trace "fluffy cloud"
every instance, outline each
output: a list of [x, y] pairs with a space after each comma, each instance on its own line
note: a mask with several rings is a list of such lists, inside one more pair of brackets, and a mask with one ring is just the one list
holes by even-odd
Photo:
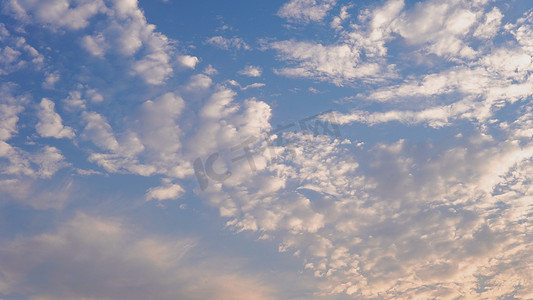
[[66, 138], [73, 138], [75, 135], [73, 129], [70, 127], [62, 125], [62, 120], [58, 113], [55, 110], [55, 103], [50, 100], [46, 98], [43, 98], [40, 104], [40, 107], [38, 115], [39, 117], [39, 121], [36, 126], [37, 132], [43, 137]]
[[[396, 78], [397, 72], [395, 63], [387, 61], [387, 43], [396, 39], [404, 41], [408, 47], [400, 47], [409, 52], [409, 47], [416, 46], [416, 51], [404, 55], [419, 56], [425, 54], [433, 54], [456, 62], [467, 61], [479, 58], [481, 54], [473, 45], [477, 41], [494, 37], [501, 29], [502, 14], [498, 8], [494, 7], [490, 11], [486, 11], [487, 1], [464, 2], [460, 1], [429, 1], [418, 3], [413, 7], [406, 9], [403, 0], [389, 0], [381, 6], [362, 11], [356, 22], [350, 24], [350, 29], [344, 29], [339, 25], [348, 18], [347, 7], [342, 7], [340, 17], [335, 17], [330, 25], [337, 33], [335, 42], [326, 45], [307, 41], [279, 41], [270, 43], [270, 48], [277, 50], [281, 59], [297, 65], [277, 69], [278, 74], [293, 77], [304, 77], [323, 80], [339, 85], [353, 82], [357, 79], [373, 82]], [[279, 12], [293, 6], [295, 11], [306, 11], [295, 7], [305, 4], [315, 8], [320, 7], [329, 7], [329, 4], [321, 6], [313, 1], [290, 1]], [[320, 19], [324, 18], [326, 9]]]
[[188, 55], [183, 55], [178, 57], [178, 61], [185, 67], [192, 69], [194, 69], [199, 60], [197, 57]]
[[161, 186], [149, 189], [146, 194], [146, 200], [151, 200], [153, 199], [158, 201], [169, 200], [175, 200], [179, 198], [183, 194], [185, 190], [181, 186], [177, 184], [173, 184], [168, 180], [163, 181], [165, 184]]
[[[24, 107], [18, 103], [15, 98], [9, 97], [11, 98], [4, 98], [0, 104], [0, 140], [7, 140], [11, 138], [17, 131], [17, 123], [19, 119], [18, 114], [23, 111]], [[1, 95], [5, 96], [7, 95], [7, 91], [3, 90]], [[6, 89], [7, 87], [3, 85], [2, 89]], [[26, 99], [22, 98], [21, 100], [23, 101]]]
[[278, 51], [281, 59], [296, 63], [298, 66], [281, 68], [276, 70], [277, 73], [283, 75], [291, 77], [303, 77], [314, 78], [331, 81], [335, 84], [339, 85], [357, 78], [361, 78], [377, 76], [380, 72], [384, 72], [379, 64], [373, 63], [360, 62], [360, 52], [358, 48], [350, 45], [330, 45], [326, 46], [307, 42], [285, 41], [271, 43], [270, 47]]
[[[52, 0], [48, 1], [11, 0], [6, 3], [5, 11], [23, 22], [49, 25], [54, 31], [57, 27], [73, 30], [85, 29], [89, 25], [92, 19], [96, 19], [99, 25], [106, 29], [86, 35], [81, 40], [81, 45], [92, 55], [103, 58], [108, 51], [115, 51], [131, 59], [131, 72], [143, 78], [148, 84], [157, 85], [163, 84], [168, 77], [173, 73], [171, 58], [173, 54], [173, 47], [166, 36], [155, 31], [155, 26], [147, 22], [142, 11], [138, 6], [138, 1], [122, 0], [111, 3], [105, 3], [99, 0], [93, 1]], [[93, 18], [98, 15], [105, 15], [104, 21]], [[133, 59], [134, 55], [141, 53], [140, 59]], [[10, 53], [11, 57], [17, 53]]]
[[104, 2], [99, 0], [95, 1], [79, 1], [57, 0], [40, 1], [24, 0], [11, 0], [6, 2], [5, 10], [11, 13], [20, 20], [27, 22], [40, 22], [55, 27], [64, 26], [70, 29], [78, 29], [86, 27], [93, 16], [100, 12], [105, 10]]
[[307, 23], [310, 21], [320, 21], [324, 19], [329, 11], [336, 5], [336, 0], [291, 0], [285, 4], [281, 7], [277, 14], [281, 17], [293, 22], [300, 22]]
[[241, 49], [246, 50], [250, 50], [251, 49], [249, 45], [241, 39], [237, 37], [227, 38], [220, 36], [215, 36], [208, 39], [207, 43], [217, 47], [224, 50], [235, 49], [239, 50]]
[[238, 72], [239, 74], [251, 77], [260, 77], [262, 73], [262, 69], [260, 67], [256, 66], [249, 66], [251, 65], [247, 66], [242, 70], [241, 70]]
[[[327, 138], [295, 134], [293, 143], [273, 149], [279, 154], [275, 163], [263, 165], [259, 163], [256, 173], [252, 172], [245, 161], [231, 165], [232, 175], [221, 184], [212, 184], [206, 191], [209, 203], [220, 209], [220, 215], [228, 218], [227, 225], [237, 231], [253, 231], [261, 238], [278, 242], [280, 251], [290, 251], [307, 263], [304, 267], [321, 280], [320, 288], [327, 294], [347, 294], [360, 298], [435, 297], [451, 299], [463, 294], [473, 298], [486, 297], [502, 297], [510, 294], [527, 298], [533, 293], [526, 266], [514, 268], [518, 263], [530, 260], [532, 241], [527, 236], [528, 211], [525, 200], [531, 192], [527, 185], [533, 152], [531, 144], [524, 149], [513, 141], [497, 143], [489, 136], [481, 134], [457, 138], [460, 145], [438, 150], [439, 155], [434, 158], [420, 156], [422, 145], [412, 145], [403, 140], [389, 144], [379, 144], [358, 155], [371, 162], [362, 169], [352, 156], [349, 144]], [[502, 216], [493, 219], [495, 212]], [[255, 161], [262, 160], [259, 153]]]
[[24, 68], [29, 65], [33, 65], [35, 69], [39, 69], [43, 66], [44, 59], [43, 55], [38, 52], [35, 48], [28, 44], [25, 38], [20, 36], [12, 35], [3, 23], [0, 23], [0, 75], [6, 75]]

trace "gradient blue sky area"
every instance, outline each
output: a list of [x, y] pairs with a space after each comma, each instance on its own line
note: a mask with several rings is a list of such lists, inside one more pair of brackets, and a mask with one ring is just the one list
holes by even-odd
[[2, 0], [0, 14], [0, 299], [515, 299], [533, 299], [533, 140], [533, 2], [525, 0], [344, 1], [340, 0], [231, 1], [43, 0]]

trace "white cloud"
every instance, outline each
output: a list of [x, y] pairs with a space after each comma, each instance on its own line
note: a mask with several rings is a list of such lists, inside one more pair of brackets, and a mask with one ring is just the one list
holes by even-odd
[[45, 178], [49, 178], [54, 175], [57, 171], [63, 167], [68, 166], [68, 163], [65, 162], [65, 158], [57, 148], [49, 146], [45, 146], [40, 153], [32, 156], [32, 160], [39, 166], [38, 176]]
[[270, 130], [269, 120], [271, 115], [271, 109], [265, 102], [254, 99], [245, 100], [241, 107], [236, 103], [234, 98], [237, 94], [233, 91], [225, 87], [218, 86], [215, 92], [210, 96], [208, 100], [199, 111], [198, 127], [195, 135], [190, 138], [187, 143], [188, 152], [193, 153], [192, 160], [205, 155], [209, 155], [220, 150], [229, 149], [241, 143], [244, 139], [255, 136], [261, 136]]
[[0, 48], [0, 75], [6, 75], [24, 68], [28, 66], [33, 65], [37, 71], [42, 68], [44, 60], [44, 56], [28, 43], [24, 37], [11, 35], [4, 24], [0, 22], [0, 40], [4, 46]]
[[251, 84], [241, 88], [242, 90], [246, 90], [250, 88], [258, 88], [266, 86], [266, 84], [262, 83], [253, 83]]
[[143, 103], [142, 108], [142, 121], [141, 136], [143, 144], [146, 146], [148, 151], [152, 151], [154, 155], [161, 159], [165, 159], [169, 162], [173, 159], [177, 159], [176, 156], [181, 147], [181, 138], [182, 132], [178, 124], [178, 118], [181, 114], [184, 108], [185, 104], [182, 98], [173, 93], [166, 93], [153, 101], [149, 100]]
[[60, 78], [60, 73], [57, 71], [53, 71], [55, 72], [46, 72], [45, 75], [45, 79], [43, 83], [42, 82], [42, 87], [48, 89], [54, 89], [55, 83], [57, 83], [58, 82]]
[[184, 88], [185, 91], [193, 93], [197, 93], [202, 92], [208, 90], [211, 86], [213, 82], [211, 78], [208, 76], [204, 74], [198, 74], [191, 76]]
[[83, 133], [84, 138], [91, 140], [93, 143], [102, 149], [106, 150], [115, 151], [119, 150], [119, 144], [116, 139], [113, 132], [111, 127], [103, 116], [95, 112], [84, 112], [82, 113], [82, 117], [86, 124]]
[[21, 0], [10, 0], [6, 2], [5, 10], [9, 12], [19, 20], [27, 22], [40, 22], [55, 27], [64, 26], [70, 29], [79, 29], [84, 28], [89, 24], [89, 20], [95, 15], [105, 10], [104, 2], [99, 0], [89, 1], [77, 1], [73, 2], [66, 0], [51, 0], [43, 1]]
[[23, 61], [19, 61], [19, 58], [21, 54], [21, 52], [14, 49], [8, 46], [7, 46], [0, 50], [0, 64], [1, 68], [0, 71], [0, 75], [4, 75], [9, 73], [14, 70], [21, 68], [24, 64], [24, 62]]
[[101, 33], [95, 36], [86, 36], [82, 38], [81, 44], [83, 48], [88, 51], [91, 55], [96, 56], [101, 58], [104, 56], [107, 47], [105, 43], [105, 39], [103, 35]]
[[179, 184], [173, 184], [167, 180], [162, 186], [151, 188], [147, 191], [145, 196], [146, 200], [155, 200], [159, 201], [168, 200], [175, 200], [179, 198], [185, 191]]
[[103, 101], [104, 99], [104, 97], [95, 89], [87, 89], [85, 92], [86, 96], [94, 103], [99, 103]]
[[[143, 78], [147, 84], [158, 85], [163, 84], [173, 73], [171, 62], [174, 48], [166, 36], [155, 31], [155, 26], [147, 22], [142, 10], [138, 6], [137, 1], [123, 0], [112, 3], [106, 3], [100, 0], [91, 1], [85, 0], [79, 1], [61, 0], [34, 1], [30, 0], [8, 0], [4, 10], [22, 22], [45, 24], [53, 29], [64, 28], [72, 30], [77, 30], [88, 27], [91, 20], [95, 19], [102, 31], [86, 35], [81, 40], [81, 46], [94, 56], [103, 58], [108, 51], [116, 51], [131, 60], [131, 72]], [[93, 17], [98, 15], [104, 15], [103, 21]], [[139, 58], [133, 58], [137, 53]]]
[[38, 114], [39, 120], [36, 126], [37, 131], [41, 137], [67, 138], [72, 139], [75, 135], [75, 134], [72, 128], [62, 124], [62, 119], [59, 114], [55, 110], [55, 104], [50, 100], [46, 98], [42, 98]]
[[188, 55], [181, 55], [183, 56], [179, 56], [178, 59], [179, 63], [183, 66], [192, 69], [194, 69], [199, 60], [197, 57]]
[[124, 124], [122, 130], [115, 133], [105, 118], [96, 112], [83, 112], [82, 116], [86, 124], [82, 136], [86, 139], [91, 141], [101, 150], [93, 152], [88, 159], [95, 162], [108, 172], [115, 173], [131, 173], [146, 176], [161, 174], [175, 178], [182, 178], [192, 173], [190, 162], [185, 160], [182, 151], [182, 130], [178, 124], [179, 118], [185, 106], [183, 99], [174, 93], [170, 92], [162, 95], [153, 100], [147, 100], [141, 106], [136, 116], [139, 120], [131, 123]]
[[473, 35], [478, 38], [482, 39], [486, 39], [493, 38], [497, 34], [500, 29], [501, 25], [501, 21], [503, 17], [503, 15], [497, 7], [493, 7], [493, 8], [490, 12], [486, 14], [484, 18], [484, 22], [480, 24], [476, 29]]
[[262, 69], [261, 68], [257, 66], [253, 66], [249, 65], [250, 66], [246, 66], [243, 70], [241, 70], [238, 72], [239, 74], [251, 77], [260, 77], [262, 73]]
[[204, 73], [207, 75], [214, 75], [218, 73], [218, 71], [211, 65], [207, 65], [209, 66], [205, 68]]
[[[24, 110], [23, 106], [11, 101], [7, 102], [1, 101], [0, 104], [0, 140], [6, 140], [10, 139], [13, 135], [17, 133], [17, 123], [19, 119], [18, 114]], [[4, 91], [0, 95], [5, 95]]]
[[346, 6], [342, 6], [339, 15], [334, 17], [330, 24], [330, 27], [336, 30], [341, 30], [342, 28], [341, 24], [350, 17], [350, 15], [347, 11], [354, 5], [350, 5]]
[[237, 37], [227, 38], [225, 38], [221, 36], [215, 36], [208, 39], [207, 43], [217, 47], [224, 50], [229, 50], [234, 48], [238, 50], [242, 49], [245, 50], [251, 50], [250, 46], [241, 39]]
[[346, 82], [359, 78], [371, 78], [389, 72], [378, 64], [361, 61], [360, 56], [360, 51], [357, 47], [346, 44], [336, 45], [324, 45], [307, 42], [285, 41], [270, 43], [271, 48], [277, 50], [280, 54], [281, 59], [291, 62], [296, 62], [298, 66], [292, 67], [287, 67], [274, 70], [279, 74], [291, 77], [307, 77], [330, 81], [337, 85], [341, 85]]
[[[523, 188], [520, 194], [515, 191], [508, 191], [494, 198], [494, 187], [511, 183], [505, 177], [510, 175], [514, 186], [520, 187], [529, 180], [528, 170], [532, 169], [533, 146], [523, 147], [514, 142], [495, 143], [490, 137], [480, 134], [452, 143], [448, 149], [436, 149], [441, 154], [432, 158], [420, 154], [427, 145], [414, 145], [404, 140], [388, 144], [379, 144], [363, 153], [353, 154], [339, 141], [297, 134], [292, 144], [277, 148], [278, 160], [252, 173], [245, 162], [231, 165], [232, 175], [221, 184], [211, 184], [205, 192], [210, 204], [220, 209], [220, 215], [229, 219], [227, 225], [237, 231], [251, 231], [280, 244], [279, 251], [290, 252], [305, 261], [307, 270], [320, 280], [318, 287], [325, 293], [334, 295], [347, 294], [363, 299], [379, 297], [390, 299], [399, 297], [451, 298], [467, 294], [469, 298], [502, 297], [511, 291], [523, 297], [532, 293], [526, 267], [510, 268], [509, 263], [516, 265], [529, 259], [532, 240], [527, 238], [520, 223], [527, 219], [523, 201], [531, 191]], [[353, 157], [361, 156], [360, 161], [370, 161], [370, 165], [361, 170]], [[478, 289], [481, 275], [490, 279], [483, 289]], [[499, 209], [496, 203], [505, 199], [506, 206]], [[502, 216], [496, 220], [492, 218], [497, 210]], [[255, 160], [260, 161], [261, 153], [256, 153]], [[509, 282], [502, 278], [513, 278]]]
[[290, 21], [307, 23], [310, 21], [320, 21], [324, 19], [329, 11], [336, 5], [336, 0], [291, 0], [283, 5], [278, 12], [277, 15]]
[[243, 87], [243, 86], [236, 81], [234, 80], [228, 80], [228, 83], [233, 86], [241, 88], [239, 89], [242, 90], [246, 90], [250, 88], [258, 88], [266, 86], [266, 84], [262, 83], [253, 83]]

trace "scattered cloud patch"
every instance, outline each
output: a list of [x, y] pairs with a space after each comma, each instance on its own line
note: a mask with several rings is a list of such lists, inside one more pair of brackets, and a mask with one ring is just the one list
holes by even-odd
[[261, 68], [257, 66], [253, 66], [249, 65], [250, 66], [247, 66], [243, 69], [238, 72], [241, 75], [243, 75], [251, 77], [260, 77], [262, 73], [262, 69]]
[[237, 50], [243, 49], [244, 50], [251, 50], [251, 47], [245, 42], [241, 39], [237, 37], [227, 38], [220, 36], [214, 36], [207, 40], [208, 44], [212, 45], [224, 50], [236, 49]]

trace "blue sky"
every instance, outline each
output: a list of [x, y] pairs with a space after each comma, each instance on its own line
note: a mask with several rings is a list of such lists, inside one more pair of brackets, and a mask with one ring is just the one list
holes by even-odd
[[533, 234], [532, 229], [533, 119], [533, 3], [525, 0], [505, 1], [476, 0], [382, 1], [303, 0], [270, 1], [2, 0], [0, 15], [0, 299], [533, 299]]

